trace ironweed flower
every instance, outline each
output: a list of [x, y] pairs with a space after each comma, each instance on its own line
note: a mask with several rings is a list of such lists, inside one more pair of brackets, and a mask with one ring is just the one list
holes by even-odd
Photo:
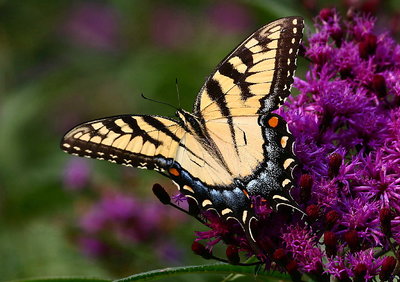
[[103, 51], [113, 51], [118, 47], [119, 35], [119, 16], [117, 12], [109, 6], [95, 2], [91, 3], [81, 3], [73, 6], [67, 14], [66, 20], [63, 27], [63, 32], [68, 40], [72, 43], [79, 46], [92, 48]]
[[126, 243], [139, 245], [146, 241], [157, 246], [156, 251], [161, 261], [168, 257], [169, 262], [179, 259], [182, 255], [176, 244], [170, 240], [164, 235], [177, 225], [182, 222], [180, 214], [174, 210], [165, 211], [157, 202], [140, 199], [134, 196], [119, 192], [105, 192], [82, 216], [79, 223], [80, 234], [79, 234], [78, 243], [85, 254], [100, 259], [105, 258], [110, 254], [122, 254], [126, 253]]
[[72, 159], [66, 166], [64, 170], [63, 180], [65, 188], [72, 191], [73, 190], [75, 191], [83, 189], [89, 183], [91, 171], [90, 167], [86, 159]]
[[[400, 223], [400, 75], [400, 46], [386, 33], [374, 33], [375, 18], [361, 14], [352, 14], [352, 18], [344, 19], [334, 10], [324, 9], [315, 19], [315, 33], [308, 35], [308, 44], [304, 46], [305, 56], [310, 62], [305, 79], [295, 78], [294, 87], [299, 90], [298, 96], [291, 96], [278, 113], [284, 117], [296, 140], [295, 152], [298, 159], [297, 187], [291, 192], [307, 216], [303, 217], [292, 209], [274, 211], [262, 197], [253, 197], [252, 201], [258, 220], [254, 226], [259, 253], [255, 252], [242, 230], [235, 222], [226, 222], [211, 212], [202, 213], [194, 215], [209, 227], [208, 231], [196, 232], [196, 250], [206, 250], [209, 255], [217, 243], [225, 243], [229, 254], [234, 255], [234, 263], [238, 263], [237, 250], [249, 256], [255, 255], [266, 268], [287, 272], [296, 280], [303, 274], [325, 280], [336, 279], [343, 281], [368, 281], [372, 279], [392, 280], [399, 275], [395, 267], [399, 263]], [[198, 247], [202, 240], [206, 242], [204, 247]]]

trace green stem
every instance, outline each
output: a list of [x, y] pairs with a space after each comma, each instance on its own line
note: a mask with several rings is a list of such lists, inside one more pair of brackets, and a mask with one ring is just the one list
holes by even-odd
[[251, 276], [259, 278], [263, 278], [267, 281], [290, 281], [290, 278], [279, 273], [275, 272], [272, 273], [262, 272], [255, 274], [254, 267], [232, 265], [223, 263], [217, 263], [217, 264], [177, 267], [160, 269], [142, 273], [137, 274], [124, 278], [113, 281], [116, 282], [145, 281], [149, 281], [183, 274], [204, 273], [211, 274], [225, 274], [227, 275], [234, 274]]

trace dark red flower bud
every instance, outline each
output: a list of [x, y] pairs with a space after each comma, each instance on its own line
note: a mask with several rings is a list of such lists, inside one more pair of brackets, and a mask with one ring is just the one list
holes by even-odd
[[359, 44], [359, 53], [361, 58], [366, 59], [371, 55], [375, 54], [376, 49], [377, 45], [377, 38], [376, 36], [372, 34], [369, 34], [364, 37], [364, 38]]
[[337, 238], [334, 232], [330, 231], [326, 231], [325, 233], [324, 231], [324, 243], [326, 246], [331, 248], [335, 248], [337, 243]]
[[334, 14], [333, 10], [328, 8], [325, 8], [320, 11], [319, 16], [323, 21], [327, 21], [331, 19], [332, 18]]
[[320, 210], [319, 206], [315, 205], [308, 205], [306, 209], [306, 213], [310, 221], [313, 222], [318, 218], [320, 211]]
[[337, 47], [338, 46], [340, 48], [342, 43], [343, 35], [344, 34], [342, 29], [338, 29], [331, 33], [331, 36], [334, 41]]
[[389, 237], [391, 236], [391, 227], [392, 213], [390, 209], [388, 208], [382, 208], [380, 211], [379, 215], [381, 226], [381, 228], [384, 234]]
[[267, 253], [270, 254], [272, 254], [275, 248], [274, 243], [271, 239], [271, 238], [267, 236], [263, 236], [258, 242], [259, 245], [261, 249], [262, 250]]
[[[326, 275], [323, 274], [324, 270], [322, 263], [323, 262], [315, 262], [314, 269], [310, 271], [310, 273], [318, 277], [322, 277], [321, 278], [324, 276], [326, 277]], [[321, 279], [322, 282], [323, 281], [327, 281], [327, 279], [325, 278], [326, 279]], [[329, 280], [329, 277], [328, 278]]]
[[354, 76], [353, 71], [351, 67], [343, 67], [339, 72], [341, 79], [353, 78]]
[[153, 185], [152, 190], [155, 195], [159, 200], [162, 203], [166, 205], [170, 204], [171, 202], [170, 196], [169, 195], [165, 190], [160, 184], [157, 183]]
[[364, 1], [361, 6], [361, 11], [367, 14], [375, 15], [378, 10], [380, 6], [381, 5], [383, 4], [381, 0], [366, 0], [368, 1]]
[[329, 156], [328, 165], [328, 176], [332, 178], [338, 175], [340, 167], [342, 163], [342, 159], [343, 159], [341, 155], [337, 153], [334, 153]]
[[372, 77], [371, 83], [371, 87], [375, 92], [378, 97], [385, 97], [387, 93], [385, 78], [382, 75], [376, 74]]
[[368, 268], [367, 267], [364, 263], [359, 263], [353, 268], [353, 272], [355, 276], [354, 279], [356, 281], [365, 281], [365, 276], [367, 273]]
[[191, 248], [194, 253], [204, 258], [205, 259], [210, 259], [212, 256], [212, 254], [205, 246], [198, 242], [194, 241]]
[[274, 260], [282, 264], [286, 264], [288, 259], [287, 256], [286, 252], [283, 248], [279, 248], [275, 250], [272, 256]]
[[307, 174], [303, 174], [300, 178], [299, 183], [301, 189], [300, 192], [300, 199], [302, 203], [305, 203], [309, 201], [311, 197], [312, 186], [313, 184], [313, 179], [311, 175]]
[[326, 212], [325, 218], [328, 230], [329, 228], [330, 230], [337, 221], [340, 217], [338, 213], [334, 210], [332, 210], [327, 213]]
[[357, 251], [358, 251], [360, 246], [359, 245], [359, 239], [358, 232], [355, 230], [350, 230], [344, 234], [344, 239], [348, 245], [350, 249], [352, 252]]
[[228, 259], [228, 261], [232, 264], [238, 264], [240, 261], [240, 257], [238, 252], [238, 248], [237, 247], [233, 245], [229, 245], [226, 250], [226, 255]]
[[290, 275], [295, 274], [297, 273], [295, 272], [298, 272], [299, 267], [296, 261], [295, 260], [291, 260], [286, 266], [286, 269], [287, 271]]
[[316, 7], [317, 5], [316, 0], [302, 0], [301, 2], [305, 9], [306, 10], [310, 11], [314, 11], [318, 8]]
[[379, 276], [379, 278], [382, 280], [380, 281], [385, 281], [389, 279], [395, 268], [396, 264], [396, 260], [394, 257], [390, 256], [389, 256], [385, 258], [382, 264], [381, 269]]
[[324, 232], [324, 243], [326, 247], [326, 251], [328, 255], [328, 256], [332, 256], [336, 254], [337, 248], [337, 238], [334, 232], [329, 231], [325, 231], [327, 232]]

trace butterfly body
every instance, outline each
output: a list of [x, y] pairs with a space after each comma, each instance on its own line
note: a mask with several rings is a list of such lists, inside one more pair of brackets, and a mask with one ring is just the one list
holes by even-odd
[[259, 29], [249, 37], [219, 64], [214, 72], [206, 81], [195, 101], [193, 112], [177, 110], [178, 120], [160, 116], [144, 115], [124, 115], [106, 118], [78, 125], [66, 134], [60, 147], [67, 152], [75, 155], [107, 160], [128, 166], [156, 170], [173, 180], [183, 194], [195, 201], [201, 210], [214, 210], [224, 219], [235, 219], [240, 223], [251, 240], [255, 241], [251, 231], [251, 222], [256, 219], [251, 203], [251, 196], [262, 196], [275, 208], [282, 204], [295, 206], [289, 192], [293, 184], [292, 172], [296, 164], [293, 148], [294, 141], [283, 118], [272, 112], [281, 106], [289, 94], [296, 65], [296, 58], [302, 35], [303, 23], [301, 17], [288, 17], [273, 22]]

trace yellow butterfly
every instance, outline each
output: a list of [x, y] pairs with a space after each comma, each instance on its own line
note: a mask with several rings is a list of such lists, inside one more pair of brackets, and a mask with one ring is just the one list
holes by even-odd
[[177, 111], [178, 120], [160, 116], [146, 115], [123, 115], [95, 120], [78, 125], [66, 134], [61, 143], [61, 148], [69, 154], [104, 160], [128, 166], [156, 170], [173, 180], [185, 196], [193, 199], [202, 210], [214, 210], [225, 219], [233, 218], [241, 224], [249, 238], [255, 241], [251, 229], [251, 222], [256, 219], [251, 206], [251, 196], [261, 195], [275, 208], [281, 204], [292, 205], [293, 201], [288, 193], [293, 184], [292, 171], [296, 164], [293, 149], [294, 140], [287, 127], [286, 123], [279, 115], [271, 113], [283, 104], [289, 94], [296, 66], [296, 59], [302, 37], [304, 23], [301, 17], [286, 17], [265, 25], [247, 38], [222, 61], [205, 83], [196, 99], [192, 113], [182, 110]]

